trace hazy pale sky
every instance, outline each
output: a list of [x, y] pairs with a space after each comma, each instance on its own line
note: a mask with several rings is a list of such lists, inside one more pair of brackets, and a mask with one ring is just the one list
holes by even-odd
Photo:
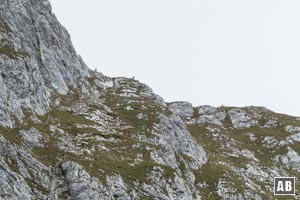
[[107, 76], [122, 76], [133, 77], [149, 85], [153, 90], [167, 101], [174, 101], [183, 100], [191, 102], [194, 106], [203, 105], [209, 105], [218, 106], [222, 105], [245, 106], [249, 105], [264, 106], [278, 112], [300, 116], [300, 21], [300, 0], [153, 0], [149, 1], [142, 0], [51, 0], [53, 10], [60, 21], [69, 31], [77, 51], [91, 69], [96, 68]]

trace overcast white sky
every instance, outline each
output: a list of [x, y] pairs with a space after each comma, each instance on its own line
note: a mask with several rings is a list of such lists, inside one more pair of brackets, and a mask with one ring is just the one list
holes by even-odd
[[58, 18], [71, 34], [74, 45], [89, 67], [93, 69], [97, 67], [104, 75], [134, 77], [147, 84], [167, 101], [187, 100], [195, 106], [206, 104], [216, 106], [225, 105], [244, 106], [248, 105], [265, 106], [277, 112], [300, 116], [300, 11], [300, 0], [150, 0], [50, 0], [54, 11]]

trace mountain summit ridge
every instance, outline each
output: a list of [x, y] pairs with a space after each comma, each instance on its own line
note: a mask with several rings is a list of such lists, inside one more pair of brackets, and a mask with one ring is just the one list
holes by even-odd
[[[296, 176], [300, 174], [300, 122], [298, 118], [272, 112], [265, 108], [252, 106], [243, 108], [202, 106], [194, 107], [189, 102], [165, 102], [162, 97], [155, 94], [150, 87], [133, 79], [118, 77], [108, 77], [89, 69], [75, 51], [68, 33], [52, 13], [49, 0], [1, 0], [0, 8], [0, 199], [7, 200], [51, 199], [56, 200], [62, 199], [81, 200], [115, 199], [119, 200], [140, 199], [175, 200], [192, 200], [209, 199], [240, 200], [285, 199], [273, 196], [273, 176]], [[300, 199], [299, 193], [290, 199]], [[297, 181], [296, 188], [300, 186]]]

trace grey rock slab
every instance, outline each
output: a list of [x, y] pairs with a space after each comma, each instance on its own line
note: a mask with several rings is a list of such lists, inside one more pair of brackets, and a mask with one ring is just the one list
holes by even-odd
[[193, 108], [192, 104], [188, 102], [173, 102], [169, 104], [169, 108], [173, 113], [177, 115], [183, 119], [188, 118], [192, 118], [193, 116], [194, 111]]
[[101, 183], [98, 179], [95, 178], [90, 176], [82, 166], [75, 162], [71, 161], [68, 161], [62, 164], [62, 170], [64, 171], [65, 175], [68, 185], [71, 196], [71, 199], [76, 200], [86, 200], [105, 199], [109, 199], [109, 194], [106, 189]]
[[241, 109], [232, 109], [228, 111], [228, 114], [235, 129], [236, 128], [250, 128], [250, 127], [258, 125], [258, 122], [255, 120], [250, 118], [247, 114], [247, 112]]

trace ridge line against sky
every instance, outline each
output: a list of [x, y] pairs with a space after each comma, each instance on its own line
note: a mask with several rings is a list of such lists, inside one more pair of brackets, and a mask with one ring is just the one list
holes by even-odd
[[189, 101], [195, 106], [202, 105], [225, 106], [264, 106], [277, 112], [300, 116], [300, 94], [297, 90], [300, 85], [300, 26], [297, 26], [300, 15], [300, 2], [295, 0], [286, 1], [272, 0], [259, 1], [255, 0], [251, 1], [231, 0], [227, 1], [217, 0], [195, 0], [181, 1], [177, 0], [151, 1], [132, 0], [90, 1], [50, 0], [54, 13], [71, 34], [72, 40], [77, 51], [91, 69], [97, 68], [106, 75], [117, 76], [135, 77], [139, 80], [149, 85], [153, 90], [167, 101]]

